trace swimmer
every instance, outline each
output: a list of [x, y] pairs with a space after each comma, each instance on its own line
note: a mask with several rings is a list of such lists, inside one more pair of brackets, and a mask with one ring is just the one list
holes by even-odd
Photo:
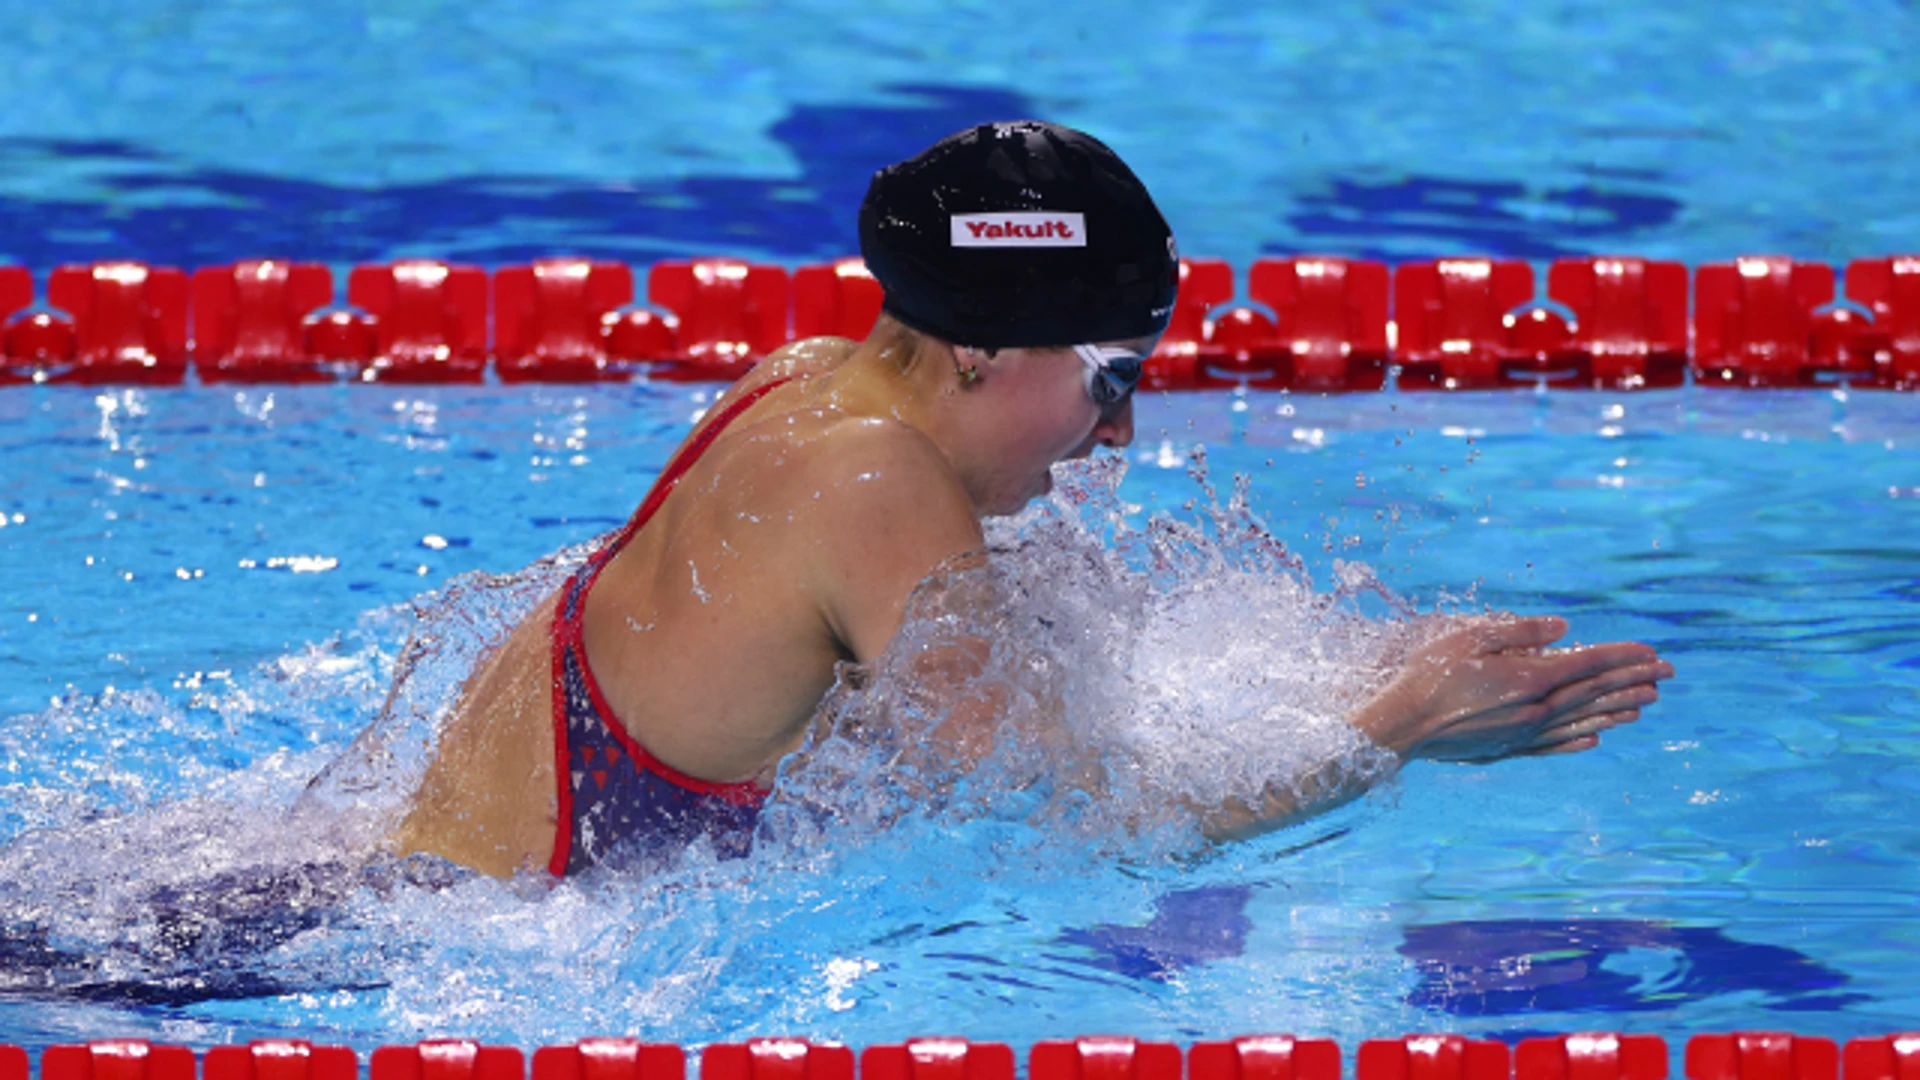
[[[1172, 233], [1141, 182], [1107, 146], [1059, 125], [1021, 121], [977, 126], [875, 175], [859, 215], [862, 256], [884, 290], [884, 310], [866, 341], [818, 338], [781, 349], [724, 394], [681, 447], [633, 518], [511, 632], [468, 680], [392, 842], [397, 854], [429, 853], [498, 877], [541, 868], [558, 877], [584, 871], [626, 844], [669, 851], [705, 837], [721, 855], [743, 853], [780, 761], [799, 746], [841, 662], [873, 662], [895, 637], [916, 584], [984, 550], [983, 517], [1014, 514], [1051, 489], [1050, 467], [1133, 438], [1133, 391], [1174, 306], [1179, 264]], [[1402, 760], [1483, 761], [1584, 750], [1653, 701], [1672, 668], [1640, 643], [1548, 650], [1567, 630], [1558, 617], [1469, 619], [1414, 652], [1385, 689], [1348, 718], [1361, 733]], [[1339, 778], [1301, 790], [1279, 777], [1264, 802], [1190, 808], [1216, 839], [1257, 834], [1357, 795]], [[977, 760], [992, 740], [991, 706], [957, 706], [932, 739], [958, 760]]]

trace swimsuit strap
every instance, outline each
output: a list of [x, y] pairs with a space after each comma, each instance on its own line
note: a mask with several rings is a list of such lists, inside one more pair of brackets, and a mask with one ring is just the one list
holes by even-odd
[[[588, 593], [602, 570], [650, 519], [678, 483], [733, 420], [773, 390], [792, 380], [792, 375], [765, 382], [735, 399], [693, 436], [669, 462], [633, 516], [613, 539], [599, 548], [565, 583], [552, 620], [552, 685], [559, 831], [549, 869], [556, 877], [565, 875], [573, 839], [573, 797], [568, 775], [566, 671], [569, 653], [577, 653], [577, 668], [590, 698], [600, 699], [599, 687], [587, 662], [584, 640], [584, 610]], [[695, 781], [731, 802], [739, 802], [751, 787], [751, 780], [732, 785]], [[657, 768], [671, 780], [682, 776], [647, 754], [642, 758], [639, 745], [629, 738], [624, 740], [637, 768], [645, 764]], [[608, 710], [600, 718], [610, 731], [620, 723]], [[621, 728], [615, 736], [628, 734]]]
[[695, 435], [669, 462], [633, 516], [608, 548], [617, 552], [646, 524], [683, 477], [732, 421], [770, 392], [791, 381], [794, 376], [785, 376], [764, 383], [731, 402], [714, 419], [699, 430]]
[[669, 462], [637, 510], [612, 540], [602, 545], [568, 581], [555, 619], [556, 637], [564, 637], [569, 643], [582, 640], [581, 627], [587, 595], [601, 572], [652, 517], [684, 476], [732, 421], [770, 392], [791, 381], [792, 375], [764, 382], [733, 401], [693, 436]]

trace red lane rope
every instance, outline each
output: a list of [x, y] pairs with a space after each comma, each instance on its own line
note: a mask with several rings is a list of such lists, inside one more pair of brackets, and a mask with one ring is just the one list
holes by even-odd
[[[48, 273], [43, 297], [25, 267], [0, 267], [0, 382], [179, 384], [192, 372], [203, 382], [554, 382], [654, 379], [730, 380], [788, 341], [825, 334], [863, 338], [881, 308], [881, 289], [857, 258], [789, 269], [724, 257], [646, 267], [644, 299], [636, 296], [636, 271], [626, 263], [557, 257], [492, 270], [421, 258], [352, 268], [342, 302], [328, 266], [267, 258], [186, 271], [129, 261], [63, 266]], [[1554, 261], [1542, 280], [1525, 260], [1461, 257], [1397, 264], [1332, 256], [1290, 256], [1258, 259], [1241, 275], [1219, 258], [1182, 259], [1180, 300], [1144, 378], [1148, 389], [1252, 388], [1334, 392], [1534, 387], [1632, 390], [1675, 386], [1920, 388], [1920, 255], [1855, 259], [1839, 274], [1831, 264], [1764, 255], [1698, 265], [1629, 256], [1592, 256]]]
[[[1670, 1063], [1667, 1043], [1658, 1036], [1592, 1032], [1527, 1038], [1514, 1045], [1453, 1034], [1417, 1034], [1361, 1042], [1353, 1056], [1355, 1080], [1666, 1080]], [[1177, 1044], [1110, 1036], [1037, 1041], [1027, 1056], [1027, 1080], [1341, 1080], [1342, 1050], [1331, 1040], [1268, 1035], [1193, 1043], [1184, 1053]], [[972, 1080], [1016, 1080], [1015, 1054], [1007, 1044], [942, 1037], [853, 1050], [843, 1045], [796, 1038], [766, 1038], [705, 1046], [700, 1055], [701, 1080]], [[1683, 1066], [1687, 1080], [1841, 1080], [1903, 1080], [1920, 1070], [1920, 1033], [1854, 1038], [1842, 1048], [1833, 1039], [1776, 1032], [1697, 1033], [1684, 1044]], [[531, 1080], [685, 1080], [687, 1054], [679, 1045], [606, 1037], [538, 1048], [532, 1055]], [[351, 1048], [276, 1038], [209, 1048], [199, 1059], [199, 1080], [358, 1080], [361, 1060]], [[368, 1080], [530, 1080], [522, 1050], [459, 1039], [378, 1047], [368, 1060]], [[192, 1050], [135, 1040], [99, 1040], [87, 1044], [48, 1046], [40, 1055], [40, 1080], [197, 1080]], [[0, 1080], [27, 1080], [28, 1054], [19, 1047], [0, 1046]]]

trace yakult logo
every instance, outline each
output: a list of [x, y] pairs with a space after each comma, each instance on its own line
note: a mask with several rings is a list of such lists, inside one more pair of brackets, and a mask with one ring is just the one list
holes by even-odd
[[955, 247], [1086, 247], [1086, 234], [1083, 214], [1060, 212], [1003, 212], [956, 215], [951, 216], [951, 244]]

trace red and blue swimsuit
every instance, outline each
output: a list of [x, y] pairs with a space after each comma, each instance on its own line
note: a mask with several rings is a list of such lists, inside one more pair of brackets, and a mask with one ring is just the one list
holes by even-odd
[[565, 582], [552, 624], [553, 704], [559, 823], [549, 871], [557, 877], [578, 873], [604, 860], [615, 848], [644, 857], [681, 849], [704, 836], [722, 858], [746, 855], [766, 792], [750, 782], [717, 783], [688, 776], [659, 761], [635, 740], [611, 710], [589, 665], [582, 630], [587, 596], [600, 573], [649, 520], [685, 474], [731, 421], [787, 379], [762, 384], [731, 403], [672, 460], [628, 524]]

